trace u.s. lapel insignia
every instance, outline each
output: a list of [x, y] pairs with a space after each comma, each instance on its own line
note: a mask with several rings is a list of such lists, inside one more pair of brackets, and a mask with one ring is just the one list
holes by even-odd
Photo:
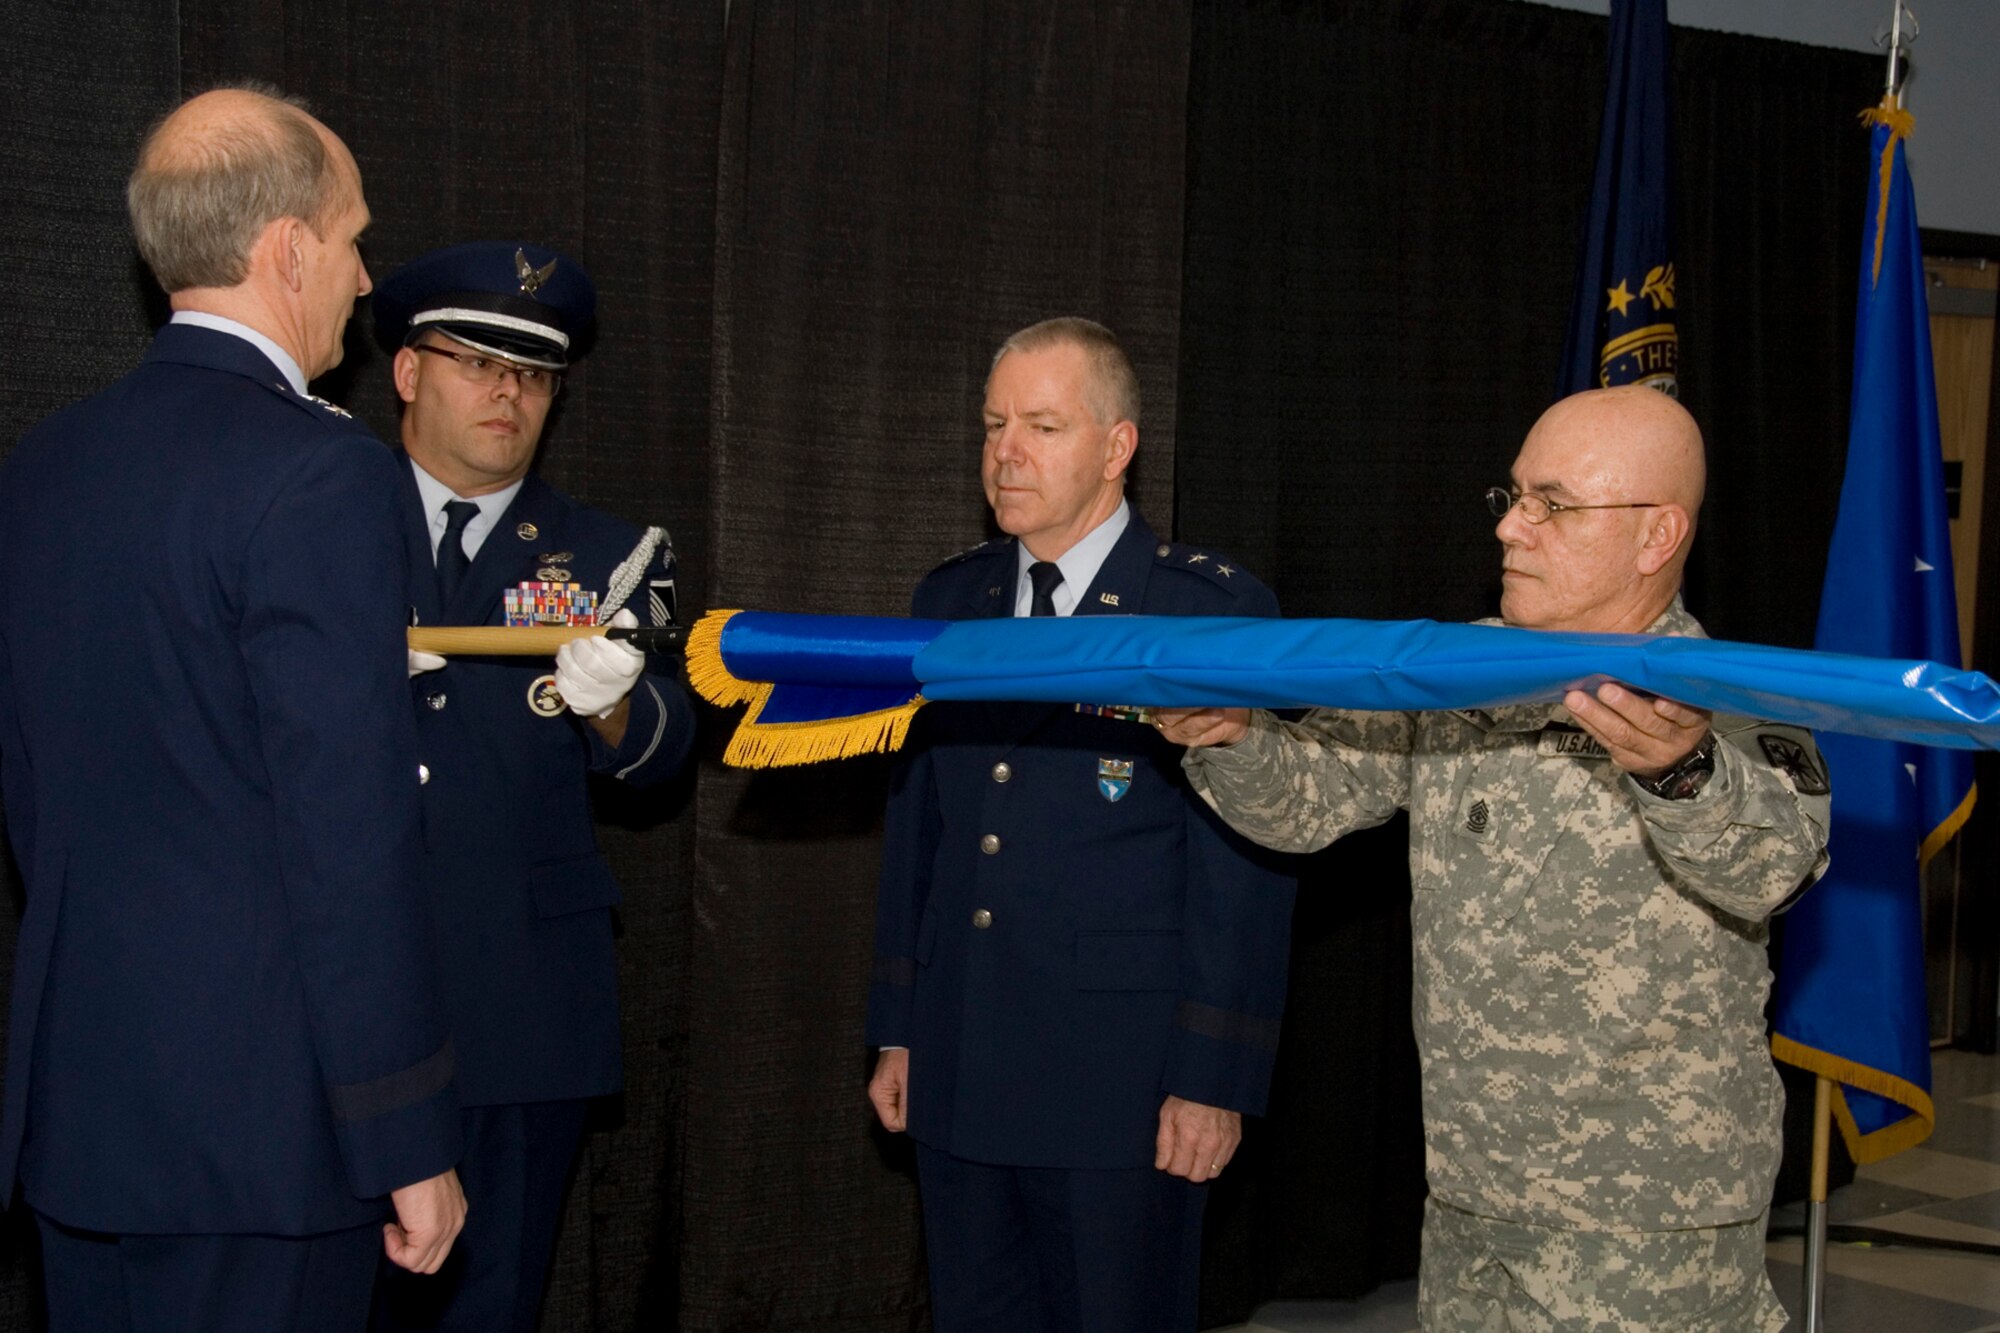
[[530, 710], [539, 716], [552, 718], [558, 716], [563, 712], [565, 705], [560, 693], [556, 690], [554, 675], [545, 674], [536, 678], [529, 686], [526, 698]]
[[1110, 592], [1100, 592], [1099, 601], [1103, 604], [1116, 607], [1120, 604], [1119, 595]]
[[536, 525], [530, 522], [522, 522], [517, 527], [516, 532], [518, 538], [524, 541], [534, 541], [539, 535], [539, 531]]
[[1131, 787], [1134, 764], [1133, 760], [1120, 760], [1101, 757], [1098, 762], [1097, 782], [1100, 793], [1107, 802], [1115, 803], [1124, 797]]

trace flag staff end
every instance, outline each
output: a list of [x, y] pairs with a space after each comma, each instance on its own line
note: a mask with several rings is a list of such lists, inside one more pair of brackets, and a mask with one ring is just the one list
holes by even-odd
[[1908, 68], [1907, 50], [1921, 34], [1916, 16], [1902, 0], [1892, 0], [1892, 17], [1889, 27], [1875, 33], [1875, 44], [1886, 48], [1888, 54], [1885, 78], [1885, 98], [1892, 99], [1897, 108], [1901, 109]]

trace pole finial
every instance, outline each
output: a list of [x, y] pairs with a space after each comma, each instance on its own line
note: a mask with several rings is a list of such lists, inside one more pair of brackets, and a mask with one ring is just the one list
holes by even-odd
[[1921, 33], [1916, 17], [1903, 0], [1892, 0], [1892, 16], [1889, 26], [1877, 31], [1874, 38], [1875, 44], [1887, 49], [1887, 67], [1885, 77], [1885, 96], [1900, 108], [1908, 69], [1908, 49]]

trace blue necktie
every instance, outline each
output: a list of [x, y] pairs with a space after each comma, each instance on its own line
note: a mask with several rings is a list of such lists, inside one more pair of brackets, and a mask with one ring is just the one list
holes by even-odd
[[442, 600], [449, 603], [471, 563], [463, 547], [464, 532], [472, 518], [479, 514], [479, 506], [472, 502], [453, 499], [443, 506], [447, 516], [447, 526], [439, 545], [436, 558], [436, 569]]
[[1056, 612], [1053, 601], [1053, 591], [1063, 583], [1063, 576], [1058, 566], [1054, 562], [1039, 561], [1030, 565], [1028, 573], [1032, 588], [1030, 616], [1034, 617], [1055, 616]]

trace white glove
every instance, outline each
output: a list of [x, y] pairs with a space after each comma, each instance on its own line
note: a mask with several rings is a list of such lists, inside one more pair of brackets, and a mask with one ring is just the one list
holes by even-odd
[[408, 676], [413, 677], [422, 673], [439, 669], [446, 665], [446, 659], [438, 654], [411, 649], [407, 651], [408, 661]]
[[[571, 711], [582, 716], [607, 717], [633, 688], [644, 668], [645, 655], [628, 644], [599, 636], [576, 639], [562, 645], [556, 655], [555, 687]], [[637, 627], [636, 617], [625, 608], [615, 613], [609, 625], [625, 628]]]

